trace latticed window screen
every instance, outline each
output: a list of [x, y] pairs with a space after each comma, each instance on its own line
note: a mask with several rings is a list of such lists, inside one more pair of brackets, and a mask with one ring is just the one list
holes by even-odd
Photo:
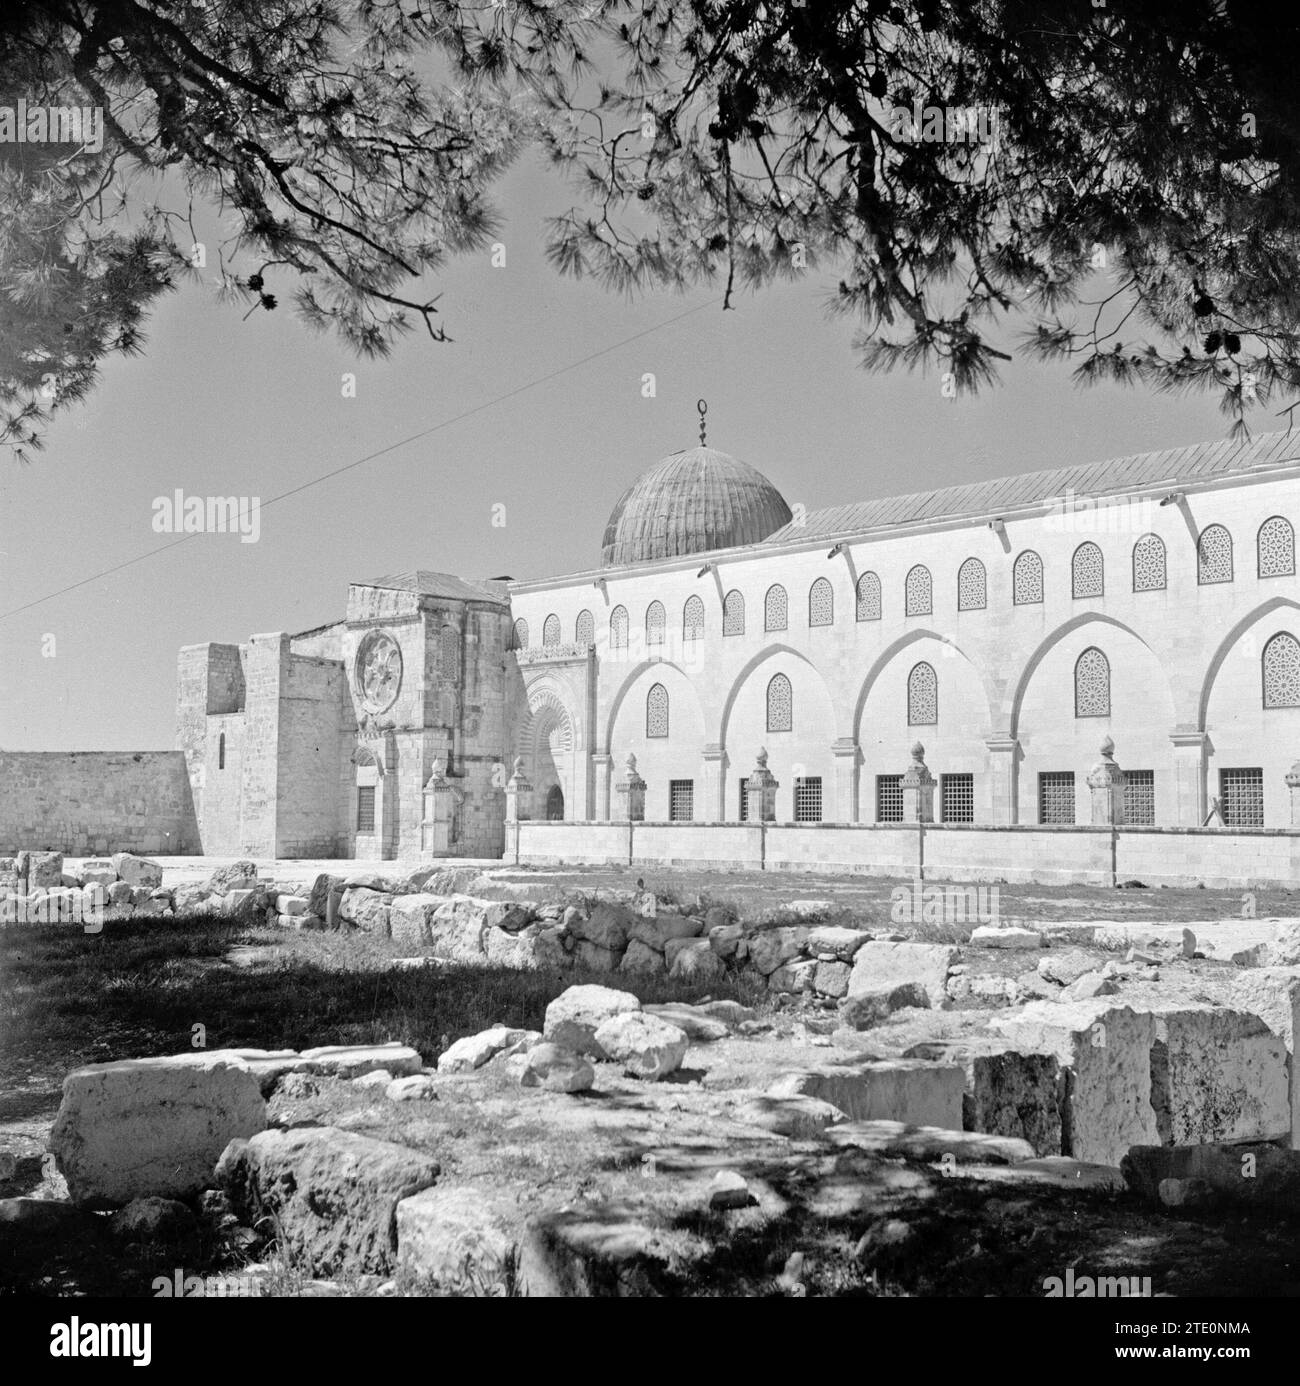
[[940, 775], [940, 820], [946, 823], [974, 823], [973, 773], [955, 773]]
[[743, 776], [739, 781], [739, 821], [744, 822], [748, 821], [748, 776]]
[[1230, 827], [1260, 827], [1264, 826], [1263, 801], [1263, 777], [1262, 768], [1225, 768], [1220, 771], [1220, 802], [1225, 824]]
[[901, 822], [903, 818], [902, 774], [876, 776], [877, 822]]
[[370, 834], [375, 832], [375, 786], [358, 786], [357, 791], [357, 818], [356, 829], [357, 833]]
[[514, 648], [519, 649], [526, 649], [529, 644], [529, 628], [526, 620], [519, 618], [514, 622]]
[[1013, 604], [1034, 604], [1044, 602], [1044, 589], [1043, 566], [1041, 558], [1035, 551], [1028, 550], [1021, 553], [1016, 560], [1013, 571]]
[[869, 571], [861, 575], [857, 584], [856, 595], [856, 620], [861, 621], [880, 620], [882, 616], [881, 605], [881, 584], [877, 574]]
[[1279, 516], [1274, 516], [1264, 522], [1259, 531], [1257, 540], [1259, 577], [1295, 575], [1295, 564], [1294, 532], [1290, 522]]
[[1225, 527], [1216, 524], [1210, 526], [1201, 534], [1198, 544], [1198, 585], [1208, 585], [1233, 581], [1233, 557], [1231, 536]]
[[444, 678], [453, 681], [457, 680], [460, 645], [459, 634], [453, 626], [443, 626], [440, 638], [440, 668]]
[[1139, 538], [1133, 549], [1133, 591], [1163, 590], [1166, 586], [1166, 552], [1164, 542], [1155, 534], [1148, 534]]
[[666, 620], [665, 608], [660, 601], [654, 601], [648, 606], [646, 614], [646, 645], [663, 645], [665, 636]]
[[1095, 543], [1087, 542], [1076, 548], [1072, 562], [1072, 595], [1075, 599], [1100, 597], [1104, 595], [1104, 561], [1101, 549]]
[[1040, 824], [1075, 824], [1075, 777], [1073, 772], [1040, 772], [1038, 785], [1039, 819]]
[[745, 627], [745, 605], [743, 596], [739, 591], [734, 589], [725, 595], [723, 607], [723, 636], [743, 635]]
[[703, 638], [704, 634], [705, 610], [703, 602], [698, 596], [691, 596], [685, 604], [683, 612], [683, 641], [695, 641]]
[[960, 567], [958, 575], [958, 610], [963, 611], [985, 609], [987, 605], [987, 581], [985, 567], [981, 561], [973, 557], [967, 559]]
[[575, 623], [575, 643], [581, 646], [588, 646], [594, 643], [594, 619], [590, 610], [585, 609], [579, 613]]
[[554, 614], [549, 614], [545, 620], [543, 628], [543, 647], [549, 647], [558, 646], [561, 642], [561, 630], [559, 618]]
[[1107, 658], [1097, 647], [1088, 647], [1077, 659], [1075, 669], [1075, 717], [1109, 716], [1111, 711], [1110, 682], [1110, 666]]
[[907, 688], [908, 726], [936, 724], [938, 720], [937, 709], [937, 676], [932, 665], [926, 662], [920, 662], [909, 673]]
[[932, 614], [932, 579], [929, 569], [923, 565], [917, 565], [909, 570], [905, 580], [905, 613], [909, 616]]
[[1155, 820], [1154, 770], [1129, 770], [1125, 772], [1123, 803], [1124, 821], [1129, 824], [1154, 826]]
[[693, 794], [694, 782], [690, 779], [669, 780], [669, 821], [691, 821], [693, 817]]
[[834, 615], [833, 608], [833, 590], [829, 580], [820, 577], [812, 585], [809, 592], [808, 626], [828, 626], [833, 624]]
[[1300, 706], [1300, 642], [1288, 632], [1279, 632], [1265, 644], [1262, 659], [1263, 683], [1263, 707], [1268, 708], [1284, 708]]
[[669, 698], [666, 688], [661, 684], [654, 684], [647, 694], [646, 715], [646, 735], [649, 738], [669, 736]]
[[822, 777], [796, 777], [794, 785], [794, 818], [796, 822], [820, 822], [822, 818]]
[[617, 650], [626, 649], [628, 644], [629, 620], [627, 609], [620, 605], [611, 612], [610, 619], [610, 648]]
[[785, 631], [788, 627], [788, 596], [785, 587], [776, 583], [766, 592], [764, 612], [764, 625], [766, 631]]
[[783, 674], [777, 674], [768, 682], [766, 700], [766, 729], [770, 732], [788, 732], [792, 730], [792, 688], [789, 678]]

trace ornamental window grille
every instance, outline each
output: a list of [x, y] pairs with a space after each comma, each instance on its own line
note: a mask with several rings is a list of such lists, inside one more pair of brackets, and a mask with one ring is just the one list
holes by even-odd
[[443, 678], [454, 683], [458, 676], [460, 645], [459, 633], [450, 625], [442, 627], [440, 641], [440, 665]]
[[745, 628], [745, 605], [743, 595], [734, 589], [726, 594], [723, 605], [723, 636], [743, 636]]
[[768, 732], [788, 732], [792, 730], [792, 688], [789, 678], [783, 674], [777, 674], [768, 683], [766, 697], [766, 728]]
[[1133, 591], [1165, 590], [1166, 585], [1166, 550], [1163, 541], [1155, 534], [1146, 534], [1138, 539], [1133, 548]]
[[748, 776], [742, 776], [739, 781], [739, 822], [748, 822]]
[[881, 583], [878, 575], [874, 572], [869, 571], [862, 574], [858, 581], [856, 591], [856, 620], [861, 621], [873, 621], [882, 619]]
[[833, 588], [827, 579], [819, 578], [812, 585], [809, 592], [809, 606], [808, 623], [810, 627], [819, 626], [828, 626], [833, 624]]
[[356, 831], [361, 834], [373, 834], [375, 830], [375, 785], [357, 787], [357, 810]]
[[584, 609], [577, 616], [575, 624], [575, 643], [582, 647], [589, 646], [594, 643], [594, 619], [590, 610]]
[[1279, 632], [1266, 643], [1262, 656], [1263, 708], [1286, 708], [1300, 706], [1300, 643], [1290, 632]]
[[514, 622], [514, 648], [518, 650], [528, 648], [529, 642], [529, 628], [526, 620], [519, 618]]
[[794, 784], [794, 821], [798, 823], [820, 822], [822, 818], [822, 777], [796, 777]]
[[1039, 823], [1046, 825], [1071, 825], [1075, 823], [1075, 776], [1072, 772], [1040, 772], [1038, 779], [1038, 793]]
[[561, 628], [558, 616], [552, 613], [545, 618], [543, 629], [543, 648], [559, 646], [561, 642]]
[[1075, 717], [1105, 717], [1111, 714], [1110, 667], [1107, 657], [1097, 647], [1089, 647], [1080, 654], [1075, 666]]
[[620, 605], [611, 612], [610, 619], [610, 647], [615, 650], [625, 650], [628, 645], [629, 619], [627, 609]]
[[1220, 775], [1220, 805], [1226, 827], [1264, 827], [1263, 798], [1263, 776], [1262, 767], [1242, 768], [1221, 768]]
[[958, 573], [958, 611], [986, 609], [987, 604], [987, 580], [985, 566], [978, 558], [970, 557], [962, 564]]
[[693, 793], [694, 783], [692, 779], [669, 780], [669, 821], [693, 821]]
[[664, 643], [666, 624], [666, 613], [663, 604], [658, 601], [653, 601], [647, 609], [645, 621], [647, 646], [660, 645]]
[[1257, 537], [1258, 577], [1289, 576], [1295, 574], [1295, 555], [1294, 532], [1290, 523], [1283, 517], [1275, 516], [1266, 520], [1260, 528]]
[[1203, 531], [1198, 542], [1198, 585], [1208, 585], [1233, 582], [1233, 549], [1231, 535], [1224, 526], [1215, 524]]
[[1026, 550], [1017, 557], [1013, 570], [1013, 604], [1035, 604], [1042, 603], [1044, 599], [1044, 581], [1043, 564], [1040, 556], [1034, 550]]
[[683, 641], [688, 642], [702, 639], [704, 635], [705, 613], [704, 603], [700, 597], [693, 595], [686, 601], [683, 611]]
[[916, 565], [909, 570], [905, 580], [905, 612], [907, 616], [932, 614], [932, 578], [929, 569], [923, 565]]
[[651, 687], [647, 695], [646, 712], [646, 738], [663, 738], [669, 736], [669, 695], [664, 685], [657, 683]]
[[1095, 543], [1085, 542], [1075, 550], [1072, 562], [1072, 595], [1074, 599], [1103, 597], [1104, 593], [1104, 561], [1101, 549]]
[[882, 823], [903, 821], [902, 774], [878, 775], [876, 779], [877, 821]]
[[937, 697], [937, 676], [933, 666], [926, 662], [921, 662], [914, 666], [908, 677], [907, 692], [908, 726], [935, 725], [938, 720]]
[[1123, 811], [1125, 824], [1141, 826], [1155, 826], [1154, 770], [1126, 770], [1123, 794]]
[[940, 821], [947, 823], [974, 823], [973, 773], [968, 773], [941, 774], [939, 783]]
[[766, 593], [764, 607], [764, 631], [784, 631], [788, 629], [788, 596], [785, 588], [780, 584], [774, 584]]

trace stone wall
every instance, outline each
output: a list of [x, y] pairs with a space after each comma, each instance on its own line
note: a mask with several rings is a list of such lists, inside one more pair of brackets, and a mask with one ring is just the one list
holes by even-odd
[[59, 851], [80, 856], [125, 850], [154, 854], [190, 854], [199, 850], [198, 827], [183, 753], [179, 751], [152, 752], [0, 752], [0, 856], [26, 849]]

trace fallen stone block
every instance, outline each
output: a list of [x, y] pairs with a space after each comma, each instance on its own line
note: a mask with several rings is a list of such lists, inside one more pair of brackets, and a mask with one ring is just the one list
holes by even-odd
[[683, 1031], [691, 1043], [707, 1043], [725, 1039], [731, 1030], [725, 1021], [715, 1018], [703, 1010], [685, 1003], [644, 1004], [642, 1009], [645, 1014], [654, 1016], [666, 1021]]
[[608, 1059], [620, 1064], [629, 1075], [650, 1080], [658, 1080], [677, 1070], [685, 1056], [688, 1045], [687, 1035], [676, 1026], [661, 1018], [638, 1011], [620, 1011], [609, 1017], [595, 1031], [594, 1044]]
[[748, 956], [751, 963], [763, 976], [768, 976], [789, 960], [797, 957], [802, 953], [810, 931], [803, 926], [789, 926], [758, 931], [747, 936]]
[[746, 1180], [734, 1170], [717, 1170], [710, 1181], [709, 1207], [716, 1211], [729, 1211], [757, 1205], [758, 1201], [752, 1193]]
[[1030, 1184], [1082, 1191], [1097, 1190], [1119, 1192], [1125, 1187], [1123, 1177], [1118, 1167], [1059, 1156], [1017, 1162], [1009, 1166], [987, 1165], [956, 1165], [948, 1171], [953, 1176], [973, 1178], [983, 1183]]
[[224, 1051], [243, 1061], [257, 1078], [262, 1096], [269, 1099], [283, 1077], [292, 1072], [316, 1073], [321, 1071], [318, 1066], [295, 1051], [284, 1050], [272, 1051], [251, 1048]]
[[364, 931], [382, 937], [390, 936], [390, 915], [394, 897], [390, 894], [356, 886], [344, 888], [339, 905], [339, 915], [345, 921]]
[[594, 1037], [600, 1026], [614, 1015], [642, 1009], [639, 1001], [633, 994], [598, 985], [590, 984], [569, 987], [547, 1007], [543, 1031], [545, 1039], [553, 1044], [599, 1058], [605, 1057]]
[[701, 920], [676, 914], [660, 914], [649, 918], [637, 918], [633, 920], [629, 932], [630, 938], [662, 953], [670, 942], [680, 939], [696, 939], [702, 934], [704, 926]]
[[861, 946], [855, 954], [848, 990], [850, 998], [886, 983], [915, 983], [923, 989], [932, 1008], [941, 1009], [950, 1005], [945, 988], [950, 968], [958, 961], [959, 949], [946, 945], [871, 941]]
[[500, 1054], [511, 1050], [527, 1037], [529, 1031], [498, 1026], [475, 1035], [464, 1037], [456, 1041], [439, 1057], [437, 1065], [439, 1073], [464, 1073], [476, 1070]]
[[389, 1100], [397, 1102], [406, 1101], [431, 1101], [436, 1099], [436, 1084], [432, 1078], [424, 1074], [417, 1074], [391, 1080], [385, 1090], [385, 1095]]
[[844, 961], [832, 961], [818, 960], [813, 979], [813, 989], [819, 994], [838, 1001], [847, 995], [851, 971], [851, 964]]
[[1151, 1143], [1158, 1139], [1151, 1101], [1151, 1050], [1156, 1038], [1154, 1018], [1103, 998], [1078, 1002], [1031, 1002], [1017, 1015], [991, 1017], [990, 1027], [1011, 1039], [1018, 1050], [1053, 1055], [1066, 1072], [1062, 1104], [1062, 1152], [1085, 1161], [1115, 1166], [1131, 1145]]
[[1273, 1034], [1283, 1041], [1289, 1058], [1289, 1087], [1291, 1114], [1291, 1145], [1294, 1150], [1300, 1148], [1300, 1066], [1296, 1062], [1295, 1044], [1297, 1032], [1300, 1027], [1300, 967], [1278, 966], [1249, 971], [1234, 979], [1232, 997], [1236, 1006], [1259, 1017]]
[[1120, 989], [1113, 977], [1107, 975], [1101, 971], [1089, 971], [1062, 988], [1056, 999], [1065, 1002], [1085, 1001], [1099, 997], [1118, 994]]
[[830, 1102], [853, 1121], [892, 1120], [920, 1126], [935, 1126], [952, 1130], [961, 1130], [964, 1075], [959, 1067], [916, 1060], [890, 1059], [784, 1075], [766, 1089], [768, 1097], [811, 1097]]
[[768, 976], [768, 986], [771, 991], [795, 994], [801, 994], [813, 991], [817, 971], [821, 964], [814, 960], [801, 959], [789, 962], [779, 967]]
[[845, 1121], [845, 1114], [833, 1104], [817, 1098], [801, 1096], [781, 1097], [762, 1094], [750, 1098], [734, 1109], [731, 1114], [736, 1121], [794, 1139], [814, 1139], [820, 1137], [827, 1129]]
[[722, 960], [705, 939], [692, 938], [678, 941], [684, 945], [672, 952], [668, 975], [677, 981], [708, 982], [715, 981], [724, 975], [725, 967]]
[[815, 954], [833, 953], [838, 961], [851, 963], [861, 947], [871, 940], [871, 935], [865, 931], [842, 926], [823, 925], [812, 928], [807, 939], [807, 950]]
[[1079, 949], [1064, 949], [1047, 952], [1037, 963], [1037, 973], [1046, 980], [1067, 986], [1097, 968], [1098, 964], [1093, 955]]
[[126, 852], [113, 854], [111, 861], [119, 879], [127, 882], [136, 887], [158, 888], [162, 885], [163, 868], [158, 862]]
[[26, 885], [29, 892], [39, 889], [61, 886], [64, 869], [64, 858], [62, 852], [32, 851], [26, 853]]
[[1161, 1183], [1169, 1179], [1202, 1181], [1213, 1192], [1228, 1201], [1245, 1205], [1291, 1209], [1300, 1208], [1300, 1152], [1282, 1149], [1270, 1143], [1211, 1143], [1176, 1147], [1141, 1145], [1133, 1147], [1119, 1163], [1128, 1188], [1151, 1201], [1159, 1201]]
[[572, 1093], [590, 1090], [594, 1086], [595, 1074], [592, 1065], [580, 1054], [571, 1049], [549, 1042], [543, 1042], [520, 1056], [520, 1085], [524, 1087], [538, 1087], [548, 1091]]
[[1007, 927], [983, 925], [975, 928], [972, 932], [969, 941], [972, 946], [1002, 949], [1037, 948], [1042, 947], [1043, 939], [1039, 932], [1024, 927], [1012, 926]]
[[424, 1062], [416, 1049], [395, 1042], [382, 1045], [338, 1046], [326, 1046], [303, 1051], [302, 1057], [315, 1065], [318, 1073], [346, 1079], [358, 1077], [366, 1073], [384, 1068], [397, 1077], [420, 1073]]
[[736, 923], [723, 923], [710, 928], [707, 935], [710, 945], [719, 956], [724, 959], [736, 956], [738, 949], [745, 937], [745, 932], [742, 926]]
[[657, 1216], [632, 1204], [604, 1204], [544, 1214], [529, 1220], [520, 1248], [519, 1282], [527, 1297], [655, 1297], [670, 1292], [669, 1260], [680, 1253], [683, 1237], [668, 1235]]
[[652, 975], [662, 973], [665, 969], [664, 955], [634, 937], [630, 942], [619, 964], [619, 971]]
[[882, 1024], [896, 1011], [905, 1008], [930, 1008], [930, 998], [923, 983], [915, 982], [893, 983], [886, 982], [863, 987], [855, 993], [850, 993], [839, 1008], [843, 1025], [858, 1031], [870, 1029]]
[[440, 1165], [419, 1151], [333, 1127], [298, 1127], [263, 1131], [250, 1140], [232, 1142], [223, 1153], [216, 1171], [216, 1184], [226, 1191], [239, 1218], [250, 1226], [267, 1218], [277, 1229], [279, 1242], [291, 1265], [310, 1274], [329, 1276], [342, 1271], [384, 1273], [393, 1269], [397, 1247], [396, 1208], [404, 1200], [436, 1183]]
[[278, 914], [283, 915], [296, 916], [308, 914], [308, 900], [303, 896], [288, 894], [280, 894], [276, 896], [275, 907]]
[[135, 1199], [112, 1214], [108, 1221], [109, 1235], [120, 1244], [152, 1248], [168, 1247], [177, 1250], [197, 1251], [198, 1225], [195, 1215], [187, 1205], [179, 1200], [154, 1196]]
[[915, 1126], [892, 1120], [844, 1122], [827, 1134], [833, 1144], [852, 1147], [889, 1158], [901, 1158], [931, 1163], [938, 1162], [1010, 1164], [1033, 1158], [1036, 1152], [1028, 1142], [1017, 1138], [923, 1126]]
[[225, 1051], [95, 1064], [72, 1071], [64, 1081], [62, 1102], [48, 1141], [76, 1204], [107, 1209], [150, 1195], [186, 1198], [208, 1186], [215, 1161], [233, 1138], [252, 1136], [266, 1127], [266, 1108], [257, 1077], [244, 1061]]
[[397, 1258], [400, 1266], [429, 1282], [440, 1292], [477, 1296], [514, 1294], [518, 1254], [518, 1237], [513, 1228], [513, 1207], [503, 1199], [473, 1186], [434, 1187], [401, 1200], [396, 1207]]

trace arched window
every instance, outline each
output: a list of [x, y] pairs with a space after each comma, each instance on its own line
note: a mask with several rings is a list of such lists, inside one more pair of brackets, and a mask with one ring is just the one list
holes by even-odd
[[785, 631], [788, 627], [788, 598], [786, 590], [781, 584], [774, 584], [766, 593], [764, 607], [764, 631]]
[[575, 623], [575, 643], [583, 647], [589, 646], [594, 643], [594, 619], [590, 610], [584, 609], [579, 613]]
[[982, 562], [976, 558], [970, 557], [961, 565], [958, 575], [958, 611], [986, 609], [987, 604], [987, 586], [986, 571]]
[[688, 642], [702, 639], [704, 635], [705, 611], [704, 604], [700, 597], [693, 595], [686, 600], [683, 612], [683, 640]]
[[857, 583], [856, 602], [856, 620], [861, 621], [880, 620], [882, 616], [881, 603], [881, 584], [878, 575], [874, 572], [869, 571], [862, 574]]
[[766, 694], [766, 726], [768, 732], [787, 732], [792, 730], [792, 690], [790, 680], [783, 674], [775, 674], [769, 682]]
[[723, 605], [723, 636], [741, 635], [745, 632], [745, 605], [743, 595], [734, 589], [726, 594]]
[[620, 605], [613, 609], [609, 617], [610, 645], [613, 650], [625, 650], [628, 644], [629, 622], [628, 612], [624, 606]]
[[1133, 591], [1165, 590], [1166, 585], [1166, 551], [1164, 543], [1156, 534], [1145, 534], [1134, 545], [1132, 558], [1133, 568]]
[[1210, 526], [1203, 531], [1198, 542], [1198, 585], [1209, 585], [1233, 581], [1233, 549], [1231, 535], [1224, 526], [1216, 524]]
[[648, 691], [646, 706], [646, 738], [662, 738], [669, 736], [669, 701], [667, 691], [663, 684], [655, 684]]
[[558, 616], [553, 613], [546, 617], [543, 628], [543, 648], [558, 646], [561, 642], [561, 628]]
[[926, 566], [918, 564], [910, 569], [905, 580], [905, 613], [908, 616], [932, 614], [932, 579], [930, 571]]
[[444, 625], [441, 632], [440, 649], [440, 671], [444, 679], [454, 683], [457, 679], [460, 649], [460, 638], [455, 626]]
[[558, 785], [553, 785], [548, 792], [546, 800], [546, 817], [548, 821], [562, 821], [564, 817], [564, 797], [562, 788]]
[[665, 637], [666, 621], [666, 613], [663, 604], [656, 600], [651, 603], [647, 609], [645, 618], [646, 628], [646, 646], [662, 645]]
[[1265, 645], [1262, 657], [1263, 689], [1263, 707], [1268, 708], [1300, 707], [1300, 642], [1288, 632], [1278, 632]]
[[1295, 548], [1293, 527], [1284, 517], [1274, 516], [1265, 521], [1259, 530], [1257, 538], [1258, 574], [1260, 578], [1295, 574]]
[[514, 622], [514, 648], [519, 650], [528, 648], [529, 640], [529, 628], [526, 620], [519, 618]]
[[1072, 595], [1074, 599], [1103, 597], [1104, 593], [1104, 560], [1101, 550], [1096, 544], [1089, 541], [1079, 545], [1074, 553], [1072, 563]]
[[1040, 557], [1034, 550], [1026, 550], [1017, 557], [1013, 570], [1013, 604], [1033, 604], [1042, 603], [1044, 599], [1044, 586], [1043, 565]]
[[1089, 647], [1082, 652], [1075, 664], [1075, 717], [1105, 717], [1111, 714], [1110, 678], [1110, 667], [1107, 657], [1097, 647]]
[[812, 585], [809, 592], [808, 622], [810, 627], [817, 626], [827, 626], [833, 624], [833, 588], [826, 578], [818, 578]]
[[219, 734], [218, 755], [218, 769], [223, 771], [225, 767], [226, 747], [226, 738], [224, 733]]
[[926, 662], [919, 662], [909, 673], [907, 686], [908, 726], [937, 724], [937, 676], [933, 666]]

